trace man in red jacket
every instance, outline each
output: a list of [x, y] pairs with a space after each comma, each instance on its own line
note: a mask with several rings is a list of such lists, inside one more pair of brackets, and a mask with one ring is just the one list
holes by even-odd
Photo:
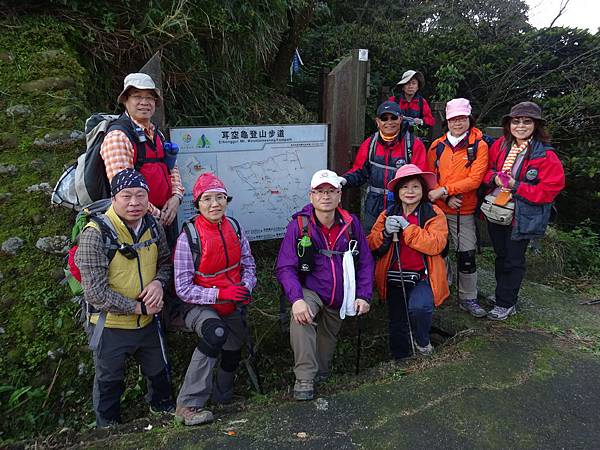
[[399, 104], [391, 101], [385, 101], [378, 107], [375, 119], [378, 131], [362, 143], [359, 149], [352, 168], [342, 176], [346, 181], [348, 186], [360, 186], [368, 181], [367, 195], [365, 201], [365, 209], [362, 222], [365, 230], [370, 230], [378, 216], [388, 205], [392, 200], [388, 199], [387, 183], [394, 178], [397, 169], [405, 164], [414, 164], [424, 171], [426, 170], [426, 150], [422, 142], [404, 127], [404, 133], [400, 132], [403, 117]]

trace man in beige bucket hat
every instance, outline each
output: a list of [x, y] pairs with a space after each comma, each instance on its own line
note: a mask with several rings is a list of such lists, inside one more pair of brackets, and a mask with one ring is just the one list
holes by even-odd
[[143, 73], [130, 73], [125, 77], [123, 88], [117, 98], [118, 103], [124, 106], [125, 112], [110, 125], [101, 147], [100, 155], [104, 161], [109, 182], [120, 171], [129, 168], [134, 168], [143, 174], [149, 185], [149, 212], [158, 219], [164, 227], [169, 243], [174, 243], [178, 234], [176, 216], [184, 191], [177, 165], [168, 166], [166, 161], [165, 138], [157, 126], [151, 120], [156, 110], [156, 106], [162, 104], [163, 100], [161, 93], [150, 76]]

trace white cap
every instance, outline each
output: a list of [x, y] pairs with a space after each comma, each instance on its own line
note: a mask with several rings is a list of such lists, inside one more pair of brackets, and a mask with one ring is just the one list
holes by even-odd
[[329, 184], [338, 189], [347, 181], [343, 177], [339, 177], [335, 172], [325, 169], [317, 171], [312, 177], [311, 182], [311, 189], [317, 188], [319, 186], [323, 184]]
[[126, 100], [123, 97], [129, 88], [136, 88], [142, 90], [153, 90], [157, 97], [157, 103], [162, 102], [162, 98], [159, 90], [156, 86], [152, 78], [148, 75], [144, 73], [130, 73], [125, 77], [124, 82], [124, 87], [117, 99], [117, 103], [122, 103]]

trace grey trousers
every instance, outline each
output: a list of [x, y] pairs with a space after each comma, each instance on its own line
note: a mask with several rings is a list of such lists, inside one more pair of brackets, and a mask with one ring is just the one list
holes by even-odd
[[[459, 252], [466, 251], [476, 251], [476, 228], [474, 215], [462, 215], [460, 218], [460, 245]], [[459, 300], [470, 300], [477, 299], [477, 272], [469, 274], [458, 272], [459, 282]], [[458, 220], [456, 215], [446, 215], [452, 248], [456, 250], [457, 244], [457, 222]], [[449, 280], [450, 283], [456, 276], [447, 259], [446, 262]]]
[[296, 379], [303, 380], [313, 380], [317, 374], [325, 376], [329, 374], [330, 364], [336, 347], [337, 337], [343, 321], [339, 316], [339, 310], [327, 308], [313, 290], [303, 289], [304, 299], [314, 316], [313, 321], [316, 325], [298, 325], [292, 317], [290, 321], [290, 339], [295, 361], [294, 368]]
[[[213, 385], [213, 370], [217, 361], [217, 357], [210, 357], [197, 348], [193, 352], [182, 386], [177, 397], [177, 405], [181, 406], [202, 408], [211, 396]], [[202, 325], [208, 319], [222, 319], [227, 329], [227, 339], [221, 350], [234, 351], [240, 350], [246, 337], [246, 330], [239, 310], [228, 316], [221, 318], [211, 306], [196, 306], [185, 315], [185, 325], [187, 329], [196, 333], [202, 340]]]

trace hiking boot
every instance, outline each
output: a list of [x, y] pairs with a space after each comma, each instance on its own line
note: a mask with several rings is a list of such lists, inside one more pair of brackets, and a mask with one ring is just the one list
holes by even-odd
[[150, 405], [150, 411], [152, 414], [159, 415], [165, 414], [170, 415], [175, 415], [176, 409], [175, 405], [172, 403], [162, 403], [164, 404], [156, 405]]
[[212, 412], [206, 409], [193, 407], [177, 406], [175, 414], [177, 420], [184, 423], [186, 426], [190, 426], [208, 423], [213, 421], [213, 416]]
[[476, 300], [461, 300], [459, 305], [460, 309], [469, 313], [474, 317], [479, 318], [486, 317], [487, 313], [477, 302]]
[[300, 380], [296, 379], [293, 390], [293, 396], [295, 400], [303, 401], [306, 400], [312, 400], [314, 397], [314, 384], [313, 380]]
[[433, 353], [434, 349], [431, 343], [428, 343], [426, 346], [422, 347], [415, 343], [415, 346], [418, 353], [423, 356], [429, 356]]
[[516, 307], [514, 306], [506, 308], [499, 306], [494, 306], [492, 310], [486, 315], [488, 319], [500, 321], [505, 320], [510, 316], [516, 314]]

